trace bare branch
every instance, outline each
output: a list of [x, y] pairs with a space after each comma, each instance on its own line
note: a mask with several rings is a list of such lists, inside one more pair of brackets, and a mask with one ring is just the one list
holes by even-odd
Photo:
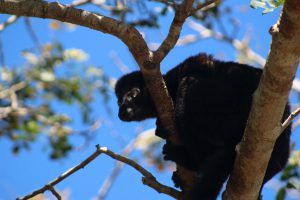
[[167, 36], [161, 45], [158, 49], [154, 54], [154, 61], [158, 63], [162, 61], [164, 58], [175, 45], [179, 37], [183, 24], [188, 16], [190, 15], [194, 1], [195, 0], [184, 0], [180, 7], [176, 10], [175, 15], [170, 27], [169, 32]]
[[281, 127], [282, 131], [281, 129], [281, 132], [287, 128], [292, 122], [297, 115], [299, 115], [300, 111], [300, 105], [297, 109], [296, 107], [296, 111], [295, 109], [290, 115], [284, 122]]
[[[220, 32], [207, 28], [204, 26], [189, 19], [188, 24], [192, 29], [193, 29], [198, 32], [199, 35], [198, 38], [194, 38], [191, 42], [195, 42], [197, 39], [208, 38], [214, 38], [214, 39], [226, 42], [230, 44], [235, 48], [242, 53], [250, 60], [254, 62], [255, 62], [261, 66], [265, 66], [265, 59], [246, 45], [244, 45], [244, 42], [240, 40], [236, 39], [232, 39], [232, 38], [225, 35]], [[191, 43], [188, 41], [186, 41], [185, 45], [186, 44]]]
[[100, 31], [104, 33], [108, 33], [113, 35], [119, 38], [126, 44], [138, 63], [142, 65], [144, 61], [149, 55], [149, 51], [147, 46], [141, 34], [133, 27], [127, 25], [120, 21], [101, 15], [100, 15], [83, 10], [63, 5], [57, 2], [50, 2], [31, 0], [22, 1], [10, 0], [2, 0], [0, 3], [0, 13], [12, 14], [20, 16], [26, 16], [44, 18], [55, 19], [63, 22], [67, 22], [79, 25]]
[[74, 167], [68, 170], [55, 179], [51, 181], [43, 187], [37, 190], [36, 190], [30, 194], [23, 197], [18, 198], [18, 200], [24, 200], [29, 199], [39, 194], [43, 193], [47, 190], [48, 190], [50, 186], [52, 187], [54, 186], [80, 169], [82, 169], [91, 162], [102, 153], [99, 149], [101, 148], [99, 146], [95, 146], [97, 147], [97, 150], [95, 152], [82, 162]]
[[55, 190], [53, 186], [49, 185], [47, 185], [47, 189], [52, 192], [53, 195], [59, 200], [61, 200], [62, 199], [59, 193]]
[[24, 19], [26, 27], [27, 30], [29, 35], [36, 47], [38, 51], [42, 54], [42, 48], [38, 38], [37, 35], [36, 35], [31, 23], [30, 18], [26, 17]]
[[105, 147], [103, 147], [99, 150], [103, 153], [111, 157], [116, 160], [118, 160], [122, 162], [127, 164], [132, 167], [138, 171], [144, 176], [142, 179], [143, 183], [151, 187], [155, 190], [160, 193], [163, 193], [175, 198], [176, 199], [180, 199], [181, 195], [182, 194], [178, 191], [170, 187], [163, 185], [156, 180], [156, 179], [151, 173], [141, 166], [134, 161], [125, 157], [119, 155], [109, 150]]
[[43, 193], [47, 190], [49, 190], [57, 197], [54, 193], [58, 193], [54, 190], [52, 192], [52, 190], [54, 186], [80, 169], [82, 169], [86, 166], [96, 158], [102, 153], [103, 153], [109, 156], [114, 159], [122, 162], [127, 164], [132, 167], [138, 171], [144, 176], [142, 180], [143, 180], [143, 183], [147, 185], [157, 191], [157, 192], [166, 194], [177, 199], [180, 199], [181, 195], [182, 194], [178, 191], [170, 187], [163, 185], [156, 180], [156, 179], [151, 173], [134, 161], [130, 159], [123, 156], [117, 154], [109, 150], [105, 147], [101, 147], [98, 145], [96, 145], [96, 151], [86, 159], [82, 162], [74, 167], [68, 170], [59, 176], [55, 179], [51, 181], [43, 187], [37, 190], [36, 190], [30, 194], [23, 197], [18, 198], [18, 200], [26, 200], [31, 198], [39, 194]]
[[236, 200], [244, 199], [248, 200], [257, 199], [269, 160], [275, 143], [282, 130], [280, 124], [281, 120], [292, 84], [300, 59], [300, 27], [299, 15], [300, 11], [300, 6], [298, 0], [285, 0], [279, 21], [271, 28], [272, 42], [269, 55], [258, 88], [254, 93], [252, 107], [243, 138], [237, 148], [237, 154], [233, 171], [228, 182], [225, 194], [225, 199]]
[[2, 31], [8, 26], [16, 22], [19, 18], [19, 16], [13, 15], [9, 17], [8, 20], [1, 24], [0, 25], [0, 33]]
[[200, 10], [202, 11], [206, 11], [212, 8], [217, 6], [221, 1], [222, 0], [208, 0], [203, 3], [198, 4], [192, 11], [192, 13], [196, 12]]

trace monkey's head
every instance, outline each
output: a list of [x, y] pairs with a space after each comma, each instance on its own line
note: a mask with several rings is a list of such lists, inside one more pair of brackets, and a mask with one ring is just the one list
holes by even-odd
[[118, 115], [121, 120], [126, 121], [140, 121], [145, 119], [150, 118], [156, 117], [156, 111], [154, 105], [147, 89], [144, 82], [141, 72], [136, 71], [129, 74], [125, 75], [118, 80], [115, 87], [115, 92], [118, 99], [119, 111]]

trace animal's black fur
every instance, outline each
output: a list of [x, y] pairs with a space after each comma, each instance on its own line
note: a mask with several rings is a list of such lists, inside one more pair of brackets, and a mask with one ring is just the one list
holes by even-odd
[[[216, 198], [223, 184], [227, 178], [233, 166], [235, 155], [235, 148], [239, 141], [241, 140], [252, 103], [252, 95], [258, 85], [262, 70], [246, 65], [233, 62], [224, 62], [216, 60], [211, 57], [204, 54], [200, 54], [189, 58], [168, 72], [163, 76], [175, 106], [175, 119], [178, 132], [183, 143], [183, 146], [176, 146], [172, 144], [167, 140], [164, 146], [163, 151], [166, 160], [171, 160], [190, 169], [198, 172], [198, 181], [191, 195], [190, 199], [205, 200], [212, 200]], [[120, 105], [119, 116], [123, 121], [138, 121], [152, 117], [157, 117], [156, 111], [148, 92], [140, 72], [134, 72], [124, 76], [117, 82], [115, 90]], [[270, 179], [284, 167], [287, 161], [289, 153], [289, 141], [291, 130], [289, 126], [277, 140], [270, 160], [264, 180], [264, 183]], [[165, 139], [168, 133], [157, 119], [157, 124], [156, 135]], [[173, 177], [176, 187], [181, 185], [179, 177], [174, 172]], [[134, 88], [139, 88], [139, 94], [132, 98], [130, 91]], [[282, 120], [286, 119], [290, 112], [287, 104]]]

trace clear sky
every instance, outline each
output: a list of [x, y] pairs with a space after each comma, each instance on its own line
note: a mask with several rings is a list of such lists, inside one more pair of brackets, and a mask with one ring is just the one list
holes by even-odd
[[[113, 109], [112, 115], [107, 114], [100, 101], [95, 103], [93, 112], [95, 116], [105, 120], [103, 126], [97, 131], [97, 135], [88, 147], [80, 151], [72, 151], [68, 157], [59, 161], [53, 161], [48, 158], [48, 150], [44, 148], [46, 143], [42, 138], [34, 143], [29, 151], [23, 151], [18, 155], [13, 155], [11, 151], [12, 143], [3, 137], [0, 138], [0, 200], [9, 200], [26, 194], [40, 187], [60, 174], [81, 161], [93, 152], [95, 143], [106, 146], [117, 152], [123, 148], [111, 136], [111, 132], [119, 134], [127, 141], [134, 137], [138, 123], [123, 123], [117, 117], [117, 104], [113, 95], [110, 104]], [[33, 19], [32, 24], [42, 44], [55, 39], [61, 42], [65, 48], [75, 48], [82, 49], [88, 53], [90, 57], [89, 62], [102, 67], [107, 75], [117, 78], [123, 74], [111, 60], [112, 54], [117, 53], [119, 57], [131, 70], [136, 70], [137, 66], [127, 48], [122, 42], [115, 37], [97, 32], [86, 28], [78, 27], [73, 31], [54, 31], [49, 29], [49, 20]], [[75, 200], [91, 199], [96, 196], [100, 187], [114, 165], [115, 161], [103, 155], [85, 168], [57, 185], [58, 190], [69, 190], [71, 198]], [[262, 16], [260, 10], [254, 10], [245, 5], [240, 5], [238, 1], [231, 1], [233, 8], [238, 11], [234, 13], [241, 25], [237, 38], [242, 39], [246, 32], [250, 31], [251, 41], [249, 46], [265, 58], [267, 55], [271, 38], [268, 33], [269, 27], [275, 23], [279, 15], [278, 11]], [[155, 199], [166, 200], [171, 198], [165, 195], [161, 195], [141, 183], [141, 177], [138, 172], [126, 166], [112, 188], [106, 200], [131, 199], [151, 200]], [[205, 52], [226, 60], [236, 60], [236, 52], [230, 45], [213, 39], [204, 39], [189, 45], [175, 48], [162, 63], [162, 71], [165, 72], [186, 58], [200, 52]], [[20, 66], [24, 61], [20, 52], [26, 48], [34, 46], [25, 28], [24, 21], [22, 17], [18, 22], [1, 32], [0, 37], [3, 43], [6, 63], [9, 67]], [[166, 36], [171, 17], [171, 15], [161, 19], [162, 28], [158, 30], [139, 29], [146, 34], [147, 43], [160, 42]], [[170, 172], [159, 173], [149, 165], [142, 163], [162, 182], [168, 185], [172, 185]], [[74, 127], [80, 129], [80, 124], [76, 123], [78, 116], [76, 110], [67, 107], [62, 110], [74, 117]], [[268, 188], [264, 190], [264, 199], [274, 199], [274, 191]], [[153, 120], [142, 122], [145, 129], [154, 127]], [[185, 25], [181, 35], [196, 33]], [[72, 138], [73, 143], [79, 146], [83, 142], [78, 138]], [[293, 139], [300, 141], [299, 131], [293, 132]], [[8, 15], [0, 15], [0, 21], [7, 19]], [[134, 158], [140, 156], [138, 151], [130, 155]], [[292, 103], [297, 102], [296, 95], [292, 95]], [[227, 19], [222, 19], [225, 26], [229, 23]], [[297, 149], [300, 147], [298, 142]]]

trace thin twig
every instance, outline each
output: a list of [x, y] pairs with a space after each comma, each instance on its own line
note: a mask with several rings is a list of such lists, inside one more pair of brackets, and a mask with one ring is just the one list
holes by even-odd
[[59, 193], [55, 190], [53, 186], [49, 185], [48, 184], [47, 188], [50, 192], [51, 191], [54, 196], [59, 200], [63, 199], [62, 198]]
[[121, 72], [125, 74], [130, 72], [130, 70], [122, 61], [116, 52], [112, 52], [110, 55], [111, 58], [114, 63], [118, 68]]
[[[244, 42], [236, 39], [232, 39], [232, 38], [225, 35], [217, 31], [215, 31], [204, 26], [191, 20], [189, 20], [188, 25], [193, 29], [198, 32], [199, 36], [198, 40], [199, 39], [204, 38], [212, 38], [226, 42], [230, 44], [236, 49], [238, 50], [246, 56], [247, 56], [248, 59], [257, 63], [258, 65], [263, 66], [264, 66], [265, 62], [265, 59], [261, 56], [248, 47], [249, 46], [244, 45]], [[192, 41], [193, 42], [196, 40]]]
[[42, 48], [38, 38], [32, 26], [30, 18], [26, 17], [25, 16], [24, 20], [26, 27], [27, 30], [30, 37], [38, 50], [42, 55]]
[[296, 108], [282, 124], [281, 128], [281, 132], [285, 130], [291, 123], [296, 116], [300, 113], [300, 106]]
[[6, 20], [8, 21], [3, 22], [5, 23], [0, 24], [0, 33], [2, 31], [8, 26], [12, 24], [18, 20], [19, 18], [19, 16], [13, 15], [11, 16]]
[[180, 199], [181, 197], [181, 193], [175, 189], [164, 185], [158, 182], [154, 176], [151, 173], [141, 166], [134, 161], [123, 156], [118, 155], [104, 147], [103, 147], [99, 150], [103, 153], [115, 159], [125, 163], [132, 167], [138, 171], [144, 176], [142, 179], [143, 183], [148, 186], [151, 187], [159, 193], [163, 193], [168, 195], [176, 199]]
[[187, 17], [190, 15], [194, 1], [195, 0], [184, 0], [180, 6], [176, 10], [175, 15], [172, 22], [167, 36], [164, 40], [160, 46], [154, 53], [154, 58], [155, 62], [161, 62], [164, 58], [175, 45], [178, 39], [184, 23]]
[[192, 13], [199, 11], [197, 10], [206, 11], [216, 6], [220, 3], [221, 0], [209, 0], [203, 3], [198, 4], [192, 11]]
[[39, 189], [34, 191], [30, 194], [23, 197], [18, 198], [18, 200], [24, 200], [29, 199], [39, 194], [44, 193], [47, 189], [48, 191], [49, 186], [54, 186], [66, 178], [74, 173], [80, 169], [84, 168], [87, 165], [102, 153], [99, 149], [100, 149], [98, 145], [97, 148], [95, 152], [82, 162], [79, 164], [68, 170], [59, 176], [55, 179], [51, 181], [43, 187]]
[[156, 179], [151, 173], [131, 159], [125, 157], [117, 154], [109, 150], [105, 147], [101, 147], [98, 145], [96, 145], [96, 151], [86, 159], [82, 162], [74, 167], [68, 170], [41, 188], [32, 192], [32, 193], [23, 197], [18, 198], [18, 200], [24, 200], [29, 199], [50, 189], [50, 187], [54, 187], [57, 184], [77, 171], [83, 168], [91, 162], [96, 158], [102, 153], [106, 154], [114, 159], [125, 163], [132, 167], [138, 171], [144, 176], [142, 179], [144, 184], [145, 184], [151, 187], [158, 192], [166, 194], [177, 199], [180, 199], [181, 195], [181, 193], [175, 189], [172, 188], [161, 184]]

